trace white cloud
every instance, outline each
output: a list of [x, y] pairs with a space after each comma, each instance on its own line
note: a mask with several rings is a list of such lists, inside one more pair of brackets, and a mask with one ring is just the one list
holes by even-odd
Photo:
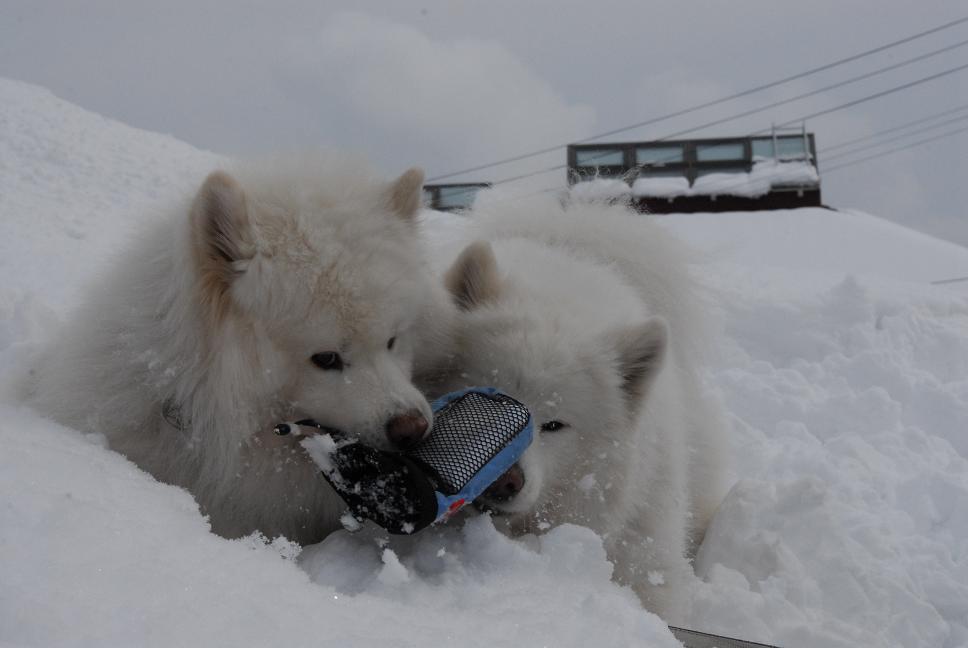
[[[289, 48], [284, 64], [290, 92], [306, 93], [306, 101], [316, 100], [333, 119], [351, 114], [358, 127], [370, 134], [365, 139], [384, 143], [395, 140], [405, 148], [407, 140], [422, 155], [431, 172], [444, 172], [454, 165], [464, 165], [576, 139], [594, 130], [596, 114], [590, 106], [569, 103], [507, 48], [496, 41], [477, 39], [434, 40], [412, 27], [359, 13], [340, 13], [333, 16], [313, 39], [302, 39]], [[506, 167], [483, 175], [491, 179], [515, 173], [515, 169]], [[562, 151], [553, 160], [560, 162], [564, 157]], [[537, 168], [533, 160], [526, 169]]]

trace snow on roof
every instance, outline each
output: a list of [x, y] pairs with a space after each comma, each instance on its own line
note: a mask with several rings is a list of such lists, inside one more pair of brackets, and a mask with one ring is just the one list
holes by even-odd
[[[763, 196], [775, 188], [787, 186], [797, 187], [817, 185], [820, 176], [812, 164], [802, 161], [757, 160], [750, 172], [708, 173], [698, 177], [691, 187], [686, 176], [640, 176], [631, 185], [631, 196], [639, 197], [671, 198], [685, 196], [714, 195], [730, 195], [753, 198]], [[625, 182], [615, 179], [597, 178], [593, 180], [579, 182], [571, 187], [572, 196], [581, 199], [608, 199], [630, 194]]]
[[636, 179], [632, 186], [632, 194], [636, 197], [668, 197], [707, 195], [729, 195], [753, 198], [765, 195], [775, 188], [786, 186], [812, 186], [819, 183], [819, 176], [815, 167], [808, 162], [795, 161], [759, 160], [754, 163], [751, 172], [708, 173], [698, 177], [691, 187], [685, 177], [655, 177], [643, 176]]
[[624, 197], [629, 195], [631, 190], [628, 184], [622, 180], [603, 178], [596, 178], [594, 179], [577, 183], [571, 187], [570, 191], [572, 197], [581, 200], [609, 200]]

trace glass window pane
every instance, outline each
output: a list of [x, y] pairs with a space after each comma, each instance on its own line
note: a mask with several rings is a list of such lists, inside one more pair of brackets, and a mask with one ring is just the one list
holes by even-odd
[[662, 147], [644, 147], [636, 149], [636, 164], [659, 166], [666, 164], [683, 162], [683, 150], [681, 146], [664, 146]]
[[623, 150], [619, 149], [602, 148], [600, 149], [589, 149], [576, 151], [576, 166], [592, 167], [599, 166], [622, 166], [624, 162]]
[[464, 208], [469, 208], [473, 203], [477, 193], [481, 187], [471, 186], [456, 186], [454, 187], [443, 187], [439, 188], [439, 201], [438, 206], [441, 208], [449, 208], [453, 209]]
[[422, 189], [422, 201], [423, 205], [428, 206], [432, 204], [433, 200], [433, 191], [426, 189]]
[[697, 145], [697, 161], [710, 161], [731, 160], [744, 159], [744, 147], [742, 143], [731, 143], [727, 144], [715, 144]]
[[752, 152], [753, 158], [774, 158], [773, 143], [772, 138], [763, 138], [761, 139], [752, 139]]
[[801, 159], [806, 157], [805, 141], [803, 137], [782, 137], [777, 140], [778, 157], [782, 159]]

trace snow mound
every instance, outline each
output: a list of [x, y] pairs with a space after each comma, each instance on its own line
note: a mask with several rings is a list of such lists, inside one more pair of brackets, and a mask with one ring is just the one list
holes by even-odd
[[[77, 302], [77, 288], [110, 261], [117, 247], [130, 239], [140, 224], [181, 190], [198, 185], [206, 172], [215, 169], [220, 159], [167, 136], [141, 131], [84, 110], [62, 100], [45, 89], [17, 81], [0, 79], [0, 204], [5, 232], [17, 235], [0, 237], [0, 277], [16, 277], [16, 282], [5, 282], [0, 291], [17, 289], [23, 293], [43, 293], [47, 302], [60, 310]], [[62, 283], [51, 281], [56, 276]]]
[[[958, 647], [968, 645], [968, 315], [968, 299], [955, 284], [933, 287], [927, 282], [968, 275], [968, 251], [858, 212], [805, 209], [780, 212], [672, 215], [659, 221], [709, 255], [697, 270], [724, 325], [719, 356], [706, 372], [707, 383], [727, 409], [738, 482], [718, 513], [701, 550], [691, 600], [691, 627], [786, 646]], [[103, 445], [102, 438], [59, 427], [19, 404], [6, 386], [0, 392], [0, 641], [17, 645], [435, 645], [676, 646], [659, 619], [641, 609], [632, 593], [611, 583], [600, 539], [585, 528], [563, 526], [538, 537], [508, 540], [484, 517], [436, 528], [412, 538], [384, 538], [370, 528], [354, 535], [341, 532], [310, 548], [255, 536], [233, 542], [214, 536], [188, 493], [158, 482]], [[0, 79], [0, 268], [8, 279], [0, 290], [0, 384], [14, 380], [24, 352], [44, 336], [50, 319], [80, 299], [77, 291], [170, 195], [195, 186], [220, 158], [159, 135], [137, 131], [64, 103], [40, 88]], [[446, 242], [467, 217], [426, 212], [423, 224]]]
[[849, 274], [873, 278], [923, 283], [968, 276], [968, 249], [855, 210], [840, 211], [821, 208], [752, 212], [677, 214], [657, 217], [680, 236], [708, 254], [718, 263], [736, 264], [759, 271], [765, 280], [780, 272], [789, 271], [782, 281], [798, 283], [794, 275], [801, 274], [806, 282], [815, 276], [823, 276], [826, 283]]
[[968, 419], [968, 299], [936, 289], [868, 283], [849, 276], [825, 289], [791, 289], [792, 279], [775, 286], [755, 272], [725, 269], [716, 285], [726, 309], [727, 339], [724, 361], [708, 375], [730, 410], [739, 483], [718, 512], [697, 562], [697, 572], [705, 578], [692, 611], [694, 622], [723, 632], [765, 638], [782, 645], [959, 646], [968, 640], [968, 448], [964, 435]]
[[485, 517], [465, 526], [422, 535], [412, 547], [380, 546], [375, 539], [339, 533], [295, 559], [301, 548], [281, 539], [270, 543], [257, 535], [232, 542], [212, 535], [191, 497], [182, 490], [156, 482], [118, 454], [75, 432], [44, 421], [23, 408], [1, 407], [0, 443], [6, 449], [0, 469], [0, 548], [0, 640], [19, 645], [211, 646], [326, 645], [354, 646], [451, 645], [491, 647], [509, 643], [511, 636], [529, 646], [549, 641], [562, 646], [625, 646], [634, 641], [666, 648], [678, 645], [658, 618], [642, 612], [633, 593], [613, 586], [600, 539], [586, 529], [565, 526], [529, 544], [507, 540]]

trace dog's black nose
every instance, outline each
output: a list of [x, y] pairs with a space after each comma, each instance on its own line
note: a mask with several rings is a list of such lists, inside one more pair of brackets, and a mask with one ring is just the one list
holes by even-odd
[[485, 496], [490, 499], [496, 501], [505, 501], [509, 500], [522, 490], [526, 481], [524, 471], [518, 464], [515, 464], [493, 483], [485, 492]]
[[385, 430], [388, 440], [396, 447], [402, 449], [411, 448], [424, 438], [428, 428], [428, 422], [418, 410], [412, 410], [403, 414], [399, 414], [391, 418], [386, 424]]

